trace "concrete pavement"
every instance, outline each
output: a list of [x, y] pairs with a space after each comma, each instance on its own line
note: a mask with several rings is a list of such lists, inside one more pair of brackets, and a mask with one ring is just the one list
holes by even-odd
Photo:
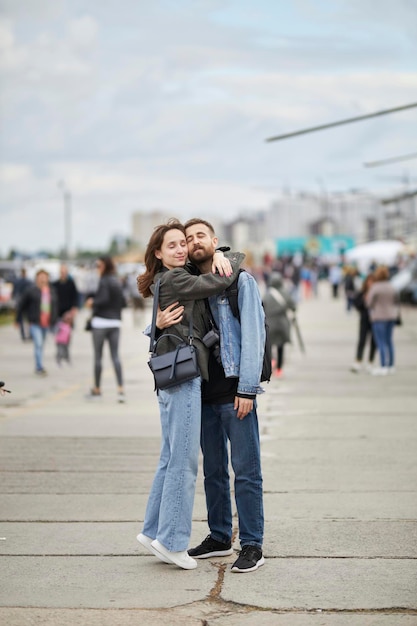
[[[136, 327], [130, 310], [124, 312], [121, 349], [127, 392], [127, 405], [117, 405], [115, 378], [106, 352], [102, 400], [87, 401], [84, 396], [91, 384], [92, 351], [90, 334], [83, 331], [85, 313], [81, 311], [72, 343], [73, 366], [57, 368], [52, 337], [48, 340], [45, 365], [50, 374], [45, 378], [35, 378], [31, 343], [22, 344], [14, 327], [0, 328], [1, 377], [13, 393], [0, 399], [1, 464], [0, 505], [0, 622], [8, 626], [28, 624], [144, 625], [273, 626], [384, 626], [417, 625], [417, 309], [403, 311], [404, 326], [396, 330], [397, 374], [386, 378], [348, 372], [355, 350], [358, 320], [355, 313], [346, 314], [342, 299], [331, 300], [325, 283], [319, 299], [301, 303], [298, 317], [308, 352], [303, 356], [296, 344], [288, 348], [284, 379], [273, 379], [259, 402], [266, 522], [264, 550], [267, 563], [255, 573], [244, 575], [231, 574], [230, 565], [236, 556], [199, 561], [197, 571], [184, 571], [165, 565], [146, 553], [136, 541], [159, 452], [159, 417], [147, 360], [147, 341], [140, 332], [149, 315], [149, 309]], [[192, 545], [201, 540], [208, 532], [200, 471], [194, 510]]]

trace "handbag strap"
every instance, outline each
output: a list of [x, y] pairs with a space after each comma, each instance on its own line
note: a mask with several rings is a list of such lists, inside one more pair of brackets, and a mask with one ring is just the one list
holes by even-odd
[[150, 341], [149, 352], [153, 352], [154, 345], [155, 343], [156, 325], [157, 309], [159, 301], [159, 294], [160, 280], [158, 280], [155, 285], [153, 300], [153, 308], [152, 315], [151, 330]]
[[[153, 306], [151, 328], [150, 343], [149, 352], [153, 352], [155, 348], [156, 340], [155, 341], [156, 331], [156, 324], [157, 312], [159, 301], [159, 297], [160, 279], [155, 283]], [[189, 333], [188, 337], [189, 343], [191, 346], [193, 342], [193, 313], [191, 308], [189, 319]]]

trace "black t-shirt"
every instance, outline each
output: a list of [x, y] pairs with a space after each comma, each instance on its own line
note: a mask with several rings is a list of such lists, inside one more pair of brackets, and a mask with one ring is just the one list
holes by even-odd
[[224, 372], [222, 365], [218, 363], [217, 359], [213, 355], [210, 350], [208, 365], [209, 381], [202, 380], [202, 402], [208, 404], [224, 404], [233, 403], [236, 395], [237, 395], [238, 378], [226, 378]]

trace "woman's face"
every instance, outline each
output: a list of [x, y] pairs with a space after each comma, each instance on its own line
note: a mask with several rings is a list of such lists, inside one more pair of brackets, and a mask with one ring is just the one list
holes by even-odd
[[49, 277], [47, 273], [43, 271], [37, 274], [36, 278], [36, 282], [37, 286], [41, 289], [49, 285]]
[[97, 270], [100, 275], [103, 273], [104, 269], [104, 265], [103, 261], [99, 259], [99, 260], [96, 261], [96, 266]]
[[187, 259], [188, 251], [186, 240], [184, 233], [177, 229], [171, 229], [165, 233], [165, 234], [161, 248], [155, 252], [156, 258], [160, 259], [163, 265], [170, 270], [179, 267], [183, 267], [185, 264]]

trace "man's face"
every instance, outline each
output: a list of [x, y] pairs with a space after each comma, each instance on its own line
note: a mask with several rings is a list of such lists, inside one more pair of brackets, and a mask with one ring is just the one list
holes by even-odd
[[186, 228], [186, 240], [188, 248], [188, 255], [190, 260], [197, 265], [212, 259], [218, 242], [218, 237], [213, 236], [209, 228], [204, 224], [198, 223]]
[[61, 281], [66, 281], [66, 280], [68, 276], [68, 267], [65, 265], [61, 265], [60, 270], [60, 277]]

